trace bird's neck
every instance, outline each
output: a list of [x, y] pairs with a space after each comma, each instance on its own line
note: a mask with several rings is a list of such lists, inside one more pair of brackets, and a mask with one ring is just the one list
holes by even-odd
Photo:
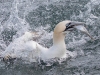
[[65, 40], [65, 35], [61, 33], [53, 33], [53, 45], [58, 45], [65, 46], [65, 41], [64, 38]]

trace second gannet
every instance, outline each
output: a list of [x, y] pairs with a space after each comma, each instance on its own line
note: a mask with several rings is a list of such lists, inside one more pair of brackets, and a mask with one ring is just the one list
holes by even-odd
[[22, 36], [19, 38], [18, 38], [10, 44], [2, 54], [5, 60], [8, 59], [10, 58], [8, 57], [15, 58], [20, 58], [24, 59], [24, 58], [31, 62], [36, 62], [36, 58], [39, 58], [44, 61], [49, 59], [56, 58], [66, 58], [69, 51], [66, 48], [65, 39], [66, 33], [75, 29], [82, 30], [80, 31], [84, 32], [90, 36], [88, 37], [91, 37], [92, 38], [84, 26], [83, 27], [84, 23], [82, 22], [78, 22], [66, 20], [67, 21], [63, 21], [57, 24], [54, 29], [53, 36], [53, 44], [50, 48], [46, 48], [42, 46], [36, 42], [31, 39], [35, 37], [34, 36], [33, 33], [29, 32], [27, 32]]

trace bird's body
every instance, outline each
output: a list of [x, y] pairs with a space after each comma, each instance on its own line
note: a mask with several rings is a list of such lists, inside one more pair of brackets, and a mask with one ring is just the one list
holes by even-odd
[[72, 30], [72, 28], [73, 30], [75, 25], [79, 25], [84, 24], [80, 22], [76, 22], [76, 24], [72, 23], [74, 22], [68, 21], [63, 21], [59, 23], [58, 23], [54, 29], [53, 38], [53, 44], [50, 48], [46, 48], [42, 46], [33, 40], [31, 39], [35, 37], [34, 36], [33, 33], [29, 32], [27, 32], [22, 36], [13, 41], [6, 49], [3, 53], [4, 54], [2, 54], [5, 59], [8, 59], [8, 55], [9, 56], [13, 58], [15, 57], [16, 58], [20, 58], [25, 59], [31, 62], [36, 62], [36, 58], [40, 58], [45, 61], [46, 60], [54, 58], [65, 58], [69, 55], [67, 54], [65, 53], [69, 53], [70, 56], [71, 55], [69, 51], [67, 49], [66, 51], [65, 36], [67, 32]]

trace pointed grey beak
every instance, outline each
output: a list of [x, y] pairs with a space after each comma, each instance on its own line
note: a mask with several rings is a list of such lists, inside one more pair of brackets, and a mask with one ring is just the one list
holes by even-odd
[[73, 21], [69, 23], [71, 23], [71, 25], [75, 26], [80, 25], [84, 25], [86, 23], [82, 22], [77, 22]]
[[66, 24], [66, 28], [65, 31], [72, 31], [73, 29], [77, 29], [85, 33], [86, 34], [93, 40], [93, 38], [89, 33], [88, 31], [84, 26], [85, 23], [83, 22], [79, 22], [71, 21], [70, 23]]
[[82, 25], [86, 24], [82, 22], [78, 22], [72, 21], [66, 24], [66, 28], [65, 31], [72, 31], [74, 28], [74, 26]]

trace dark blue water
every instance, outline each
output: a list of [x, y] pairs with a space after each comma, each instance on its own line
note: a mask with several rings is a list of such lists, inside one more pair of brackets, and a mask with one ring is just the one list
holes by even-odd
[[76, 51], [78, 52], [78, 56], [75, 58], [64, 61], [62, 64], [56, 64], [52, 66], [47, 67], [43, 65], [41, 65], [34, 63], [29, 64], [21, 63], [25, 61], [18, 60], [17, 62], [17, 60], [13, 63], [9, 64], [5, 64], [5, 63], [1, 61], [0, 64], [0, 75], [100, 75], [100, 30], [100, 0], [56, 0], [52, 1], [54, 0], [1, 0], [0, 3], [0, 53], [2, 53], [9, 44], [15, 39], [21, 36], [25, 31], [30, 30], [35, 31], [39, 31], [44, 33], [43, 35], [37, 42], [45, 46], [50, 47], [52, 44], [52, 31], [57, 23], [64, 20], [69, 20], [85, 22], [86, 23], [86, 27], [91, 35], [95, 38], [95, 41], [91, 41], [89, 37], [84, 34], [79, 32], [80, 31], [75, 31], [68, 34], [66, 38], [66, 45], [68, 50], [72, 51]]

